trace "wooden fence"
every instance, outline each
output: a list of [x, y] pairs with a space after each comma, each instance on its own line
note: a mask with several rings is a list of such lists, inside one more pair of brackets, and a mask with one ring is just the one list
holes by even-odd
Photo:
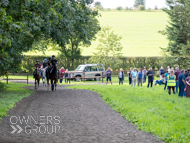
[[[29, 81], [29, 74], [27, 73], [8, 73], [8, 75], [5, 79], [4, 77], [3, 80], [6, 80], [7, 85], [10, 79], [11, 81], [14, 80], [25, 80], [28, 85]], [[10, 78], [9, 79], [9, 75], [19, 75], [26, 76], [26, 79]]]
[[[101, 82], [104, 82], [104, 78], [106, 77], [106, 71], [102, 71], [101, 74], [101, 76], [89, 76], [91, 77], [87, 76], [87, 78], [85, 72], [77, 72], [83, 74], [82, 75], [81, 77], [71, 77], [71, 74], [76, 73], [76, 72], [72, 71], [74, 72], [69, 72], [69, 77], [67, 78], [58, 78], [61, 79], [68, 79], [70, 84], [72, 79], [73, 80], [74, 80], [78, 78], [80, 80], [84, 82], [85, 82], [86, 79], [92, 79], [99, 78], [103, 81]], [[8, 85], [9, 80], [11, 81], [15, 80], [19, 80], [26, 81], [27, 85], [29, 82], [29, 75], [32, 75], [28, 73], [9, 73], [7, 77], [2, 79], [7, 81], [6, 82]], [[26, 76], [26, 79], [10, 78], [9, 79], [9, 75], [19, 75]], [[120, 71], [112, 71], [112, 76], [110, 77], [118, 77], [118, 72]], [[128, 77], [128, 73], [127, 72], [129, 71], [124, 71], [124, 78], [127, 77]], [[157, 70], [154, 71], [154, 72], [157, 77], [159, 74]], [[88, 72], [91, 74], [96, 74], [101, 72]]]

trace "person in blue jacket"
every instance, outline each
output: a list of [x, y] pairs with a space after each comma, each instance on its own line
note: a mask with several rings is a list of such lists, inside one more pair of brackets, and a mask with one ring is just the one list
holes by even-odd
[[142, 86], [143, 81], [143, 77], [142, 68], [140, 68], [138, 74], [138, 87], [140, 83], [141, 85]]
[[185, 82], [185, 77], [184, 73], [185, 75], [185, 70], [181, 70], [181, 74], [180, 72], [178, 79], [179, 85], [179, 97], [183, 97], [184, 96]]

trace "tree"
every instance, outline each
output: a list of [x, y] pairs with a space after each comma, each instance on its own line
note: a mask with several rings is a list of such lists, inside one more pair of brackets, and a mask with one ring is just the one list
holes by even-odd
[[[70, 21], [73, 21], [73, 26], [70, 33], [67, 34], [67, 38], [68, 38], [67, 44], [63, 44], [58, 42], [55, 42], [55, 46], [51, 46], [53, 49], [59, 52], [59, 56], [62, 57], [66, 58], [66, 61], [68, 61], [66, 66], [69, 68], [74, 68], [74, 61], [80, 58], [81, 56], [81, 49], [79, 48], [80, 46], [87, 47], [90, 45], [91, 45], [91, 41], [96, 39], [96, 35], [101, 28], [99, 25], [99, 22], [96, 17], [99, 15], [97, 11], [93, 11], [89, 8], [83, 9], [85, 8], [79, 7], [73, 14], [73, 11], [70, 15]], [[60, 22], [60, 27], [64, 27], [65, 25], [61, 23]]]
[[155, 10], [158, 10], [157, 4], [155, 7]]
[[123, 47], [121, 45], [120, 41], [122, 37], [115, 34], [114, 33], [111, 29], [110, 27], [103, 27], [101, 31], [99, 32], [98, 36], [100, 37], [99, 39], [99, 43], [96, 49], [97, 51], [97, 53], [94, 53], [94, 56], [90, 58], [90, 61], [93, 63], [100, 63], [107, 67], [111, 67], [113, 69], [119, 69], [122, 62], [120, 59], [121, 57], [122, 59], [122, 54], [121, 52]]
[[116, 8], [118, 11], [124, 10], [122, 9], [124, 8], [120, 6]]
[[98, 9], [102, 10], [103, 8], [102, 4], [100, 4], [102, 3], [98, 1], [94, 3], [95, 8]]
[[90, 40], [93, 40], [94, 36], [89, 36], [89, 33], [94, 34], [98, 31], [86, 31], [85, 28], [90, 28], [89, 24], [94, 26], [97, 28], [98, 26], [92, 24], [92, 17], [96, 17], [98, 14], [98, 12], [89, 8], [89, 5], [92, 4], [93, 0], [53, 0], [55, 1], [47, 0], [34, 0], [25, 0], [27, 1], [19, 0], [1, 0], [0, 5], [0, 76], [5, 74], [9, 71], [15, 71], [19, 66], [23, 58], [22, 53], [34, 49], [34, 45], [40, 43], [44, 43], [44, 41], [51, 41], [56, 42], [59, 46], [64, 47], [68, 44], [70, 44], [73, 35], [79, 35], [75, 38], [80, 38], [80, 41], [85, 44], [90, 44]]
[[145, 9], [146, 8], [142, 5], [139, 5], [138, 8], [139, 11], [144, 11]]
[[166, 35], [169, 42], [168, 46], [165, 50], [163, 47], [163, 50], [164, 52], [169, 54], [170, 55], [178, 57], [179, 56], [189, 56], [190, 46], [189, 41], [190, 43], [190, 1], [186, 0], [174, 0], [176, 1], [171, 0], [167, 0], [167, 5], [171, 8], [167, 9], [163, 9], [169, 16], [170, 21], [166, 28], [167, 29], [163, 32], [162, 33]]
[[135, 8], [138, 8], [139, 5], [141, 5], [145, 7], [145, 0], [135, 0], [134, 5]]

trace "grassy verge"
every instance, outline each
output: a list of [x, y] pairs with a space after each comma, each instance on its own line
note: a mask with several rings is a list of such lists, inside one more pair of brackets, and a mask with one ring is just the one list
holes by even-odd
[[26, 84], [14, 83], [10, 83], [6, 86], [9, 86], [2, 92], [0, 92], [0, 121], [2, 118], [3, 117], [7, 115], [7, 111], [14, 107], [16, 103], [25, 97], [29, 96], [32, 92], [32, 91], [22, 88], [22, 87], [29, 86]]
[[[10, 75], [9, 74], [8, 79], [27, 79], [27, 76], [25, 75]], [[29, 80], [33, 80], [34, 79], [32, 75], [29, 75], [28, 78]], [[5, 78], [6, 79], [8, 77], [4, 76], [0, 78]]]
[[99, 93], [102, 98], [108, 104], [116, 111], [120, 113], [127, 120], [131, 122], [137, 126], [140, 130], [152, 133], [160, 139], [169, 142], [190, 142], [190, 99], [186, 98], [180, 98], [176, 95], [169, 96], [167, 92], [163, 90], [164, 86], [155, 86], [152, 88], [147, 88], [144, 83], [144, 87], [129, 87], [128, 84], [121, 86], [115, 84], [113, 85], [100, 85], [78, 86], [69, 87], [69, 88], [76, 89], [85, 89], [94, 91]]

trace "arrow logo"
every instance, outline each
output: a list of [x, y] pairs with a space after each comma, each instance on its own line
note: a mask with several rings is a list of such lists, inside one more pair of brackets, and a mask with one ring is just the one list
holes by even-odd
[[17, 133], [21, 133], [23, 130], [19, 125], [15, 125], [17, 126], [17, 129], [15, 126], [11, 125], [10, 126], [12, 127], [13, 131], [11, 132], [12, 134], [16, 132], [18, 127], [18, 130], [19, 129]]

